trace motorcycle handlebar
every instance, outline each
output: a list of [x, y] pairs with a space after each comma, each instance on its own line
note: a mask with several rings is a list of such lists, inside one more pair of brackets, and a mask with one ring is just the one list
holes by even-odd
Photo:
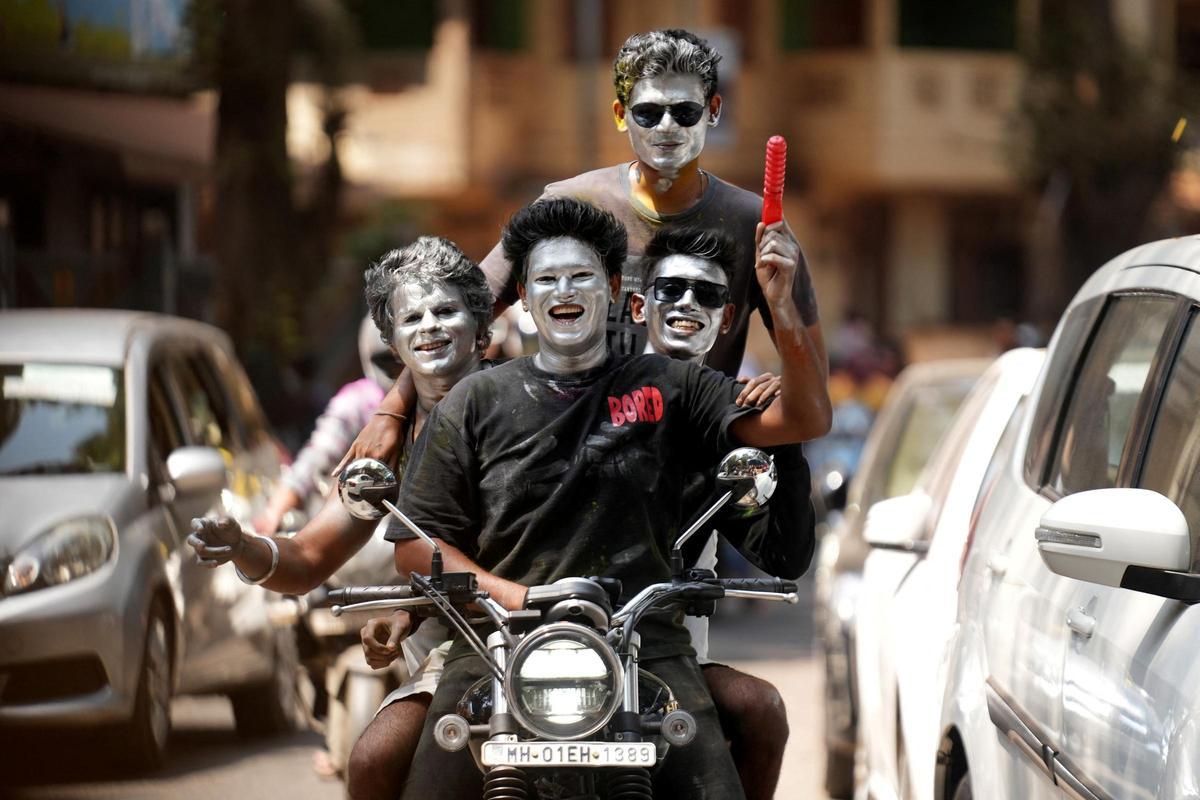
[[798, 591], [798, 586], [796, 582], [777, 578], [735, 578], [731, 579], [719, 579], [719, 585], [727, 590], [751, 591], [787, 594]]
[[326, 600], [327, 605], [347, 606], [366, 602], [410, 599], [413, 595], [409, 585], [397, 585], [395, 586], [376, 586], [343, 588], [329, 591]]

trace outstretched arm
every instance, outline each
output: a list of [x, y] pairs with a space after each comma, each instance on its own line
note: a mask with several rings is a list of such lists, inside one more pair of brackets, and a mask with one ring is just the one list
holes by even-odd
[[256, 580], [271, 573], [261, 585], [270, 590], [286, 594], [303, 594], [315, 588], [327, 579], [365, 544], [374, 530], [376, 523], [352, 518], [342, 506], [338, 495], [334, 493], [320, 512], [294, 538], [273, 538], [279, 553], [278, 563], [272, 573], [273, 552], [264, 538], [244, 531], [236, 521], [229, 517], [194, 519], [188, 542], [196, 552], [200, 564], [213, 568], [230, 561], [249, 579]]
[[765, 227], [760, 223], [756, 232], [756, 276], [773, 319], [775, 341], [781, 360], [781, 390], [776, 402], [761, 413], [742, 416], [732, 423], [731, 431], [737, 440], [748, 445], [766, 447], [798, 442], [817, 437], [828, 431], [832, 415], [825, 379], [824, 355], [812, 338], [792, 298], [792, 290], [800, 254], [799, 249], [785, 221]]

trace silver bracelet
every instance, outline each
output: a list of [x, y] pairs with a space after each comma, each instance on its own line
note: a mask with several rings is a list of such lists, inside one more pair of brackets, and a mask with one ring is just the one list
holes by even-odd
[[278, 567], [280, 559], [280, 553], [279, 548], [273, 537], [264, 536], [257, 534], [252, 534], [257, 538], [263, 540], [271, 551], [271, 565], [265, 574], [255, 580], [248, 577], [242, 572], [241, 568], [235, 565], [235, 571], [240, 580], [249, 585], [260, 585], [270, 579], [276, 571]]

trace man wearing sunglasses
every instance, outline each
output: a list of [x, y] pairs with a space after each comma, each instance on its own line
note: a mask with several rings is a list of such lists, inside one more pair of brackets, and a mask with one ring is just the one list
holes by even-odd
[[[728, 287], [731, 316], [704, 359], [705, 365], [735, 377], [743, 359], [750, 315], [756, 309], [769, 330], [774, 328], [773, 316], [754, 278], [753, 243], [763, 204], [760, 196], [736, 187], [700, 168], [699, 161], [708, 129], [717, 125], [722, 108], [717, 69], [721, 56], [704, 40], [685, 30], [671, 29], [638, 34], [627, 39], [614, 60], [614, 120], [619, 131], [628, 135], [636, 159], [548, 185], [542, 197], [570, 197], [586, 201], [614, 214], [628, 232], [629, 246], [618, 299], [608, 311], [608, 345], [616, 353], [639, 354], [646, 350], [646, 328], [633, 322], [630, 298], [643, 290], [636, 266], [650, 238], [659, 230], [684, 225], [723, 230], [743, 246], [743, 254], [730, 273]], [[806, 375], [798, 377], [796, 400], [808, 406], [801, 437], [806, 441], [826, 434], [832, 419], [827, 387], [825, 348], [809, 271], [798, 244], [786, 221], [767, 227], [778, 234], [769, 246], [799, 264], [792, 296], [817, 357]], [[358, 437], [347, 458], [367, 456], [391, 460], [401, 436], [399, 424], [392, 418], [377, 415]], [[517, 278], [499, 243], [481, 263], [497, 301], [497, 314], [517, 301]], [[409, 402], [394, 389], [380, 408], [403, 415]]]
[[[661, 228], [647, 245], [640, 267], [643, 292], [632, 295], [631, 313], [635, 323], [644, 324], [652, 350], [676, 359], [702, 363], [721, 331], [729, 325], [736, 308], [728, 300], [729, 276], [740, 255], [736, 242], [720, 231], [683, 227]], [[685, 621], [701, 670], [717, 710], [748, 800], [768, 800], [775, 795], [788, 735], [787, 713], [778, 692], [770, 683], [708, 658], [708, 617], [687, 617]], [[713, 525], [752, 563], [769, 574], [790, 579], [798, 578], [810, 564], [815, 544], [815, 515], [810, 496], [811, 475], [799, 445], [772, 449], [779, 475], [778, 487], [766, 511], [753, 517], [719, 516]], [[718, 542], [715, 530], [709, 537], [694, 537], [685, 550], [686, 563], [698, 568], [716, 570]], [[692, 475], [686, 508], [703, 506], [714, 490], [710, 469]], [[780, 391], [777, 379], [761, 387], [753, 402], [771, 400]]]

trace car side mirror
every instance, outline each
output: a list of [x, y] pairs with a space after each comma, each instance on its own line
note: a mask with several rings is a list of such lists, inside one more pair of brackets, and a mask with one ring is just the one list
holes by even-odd
[[921, 538], [927, 526], [929, 514], [932, 509], [932, 499], [922, 492], [913, 492], [877, 502], [868, 510], [863, 529], [864, 540], [873, 548], [923, 554], [929, 550], [929, 542]]
[[218, 450], [211, 447], [189, 446], [179, 448], [171, 452], [167, 459], [167, 473], [177, 495], [190, 498], [197, 498], [208, 495], [217, 496], [226, 486], [226, 464], [224, 458]]
[[1035, 533], [1040, 554], [1047, 567], [1058, 575], [1107, 586], [1131, 589], [1187, 602], [1200, 601], [1200, 576], [1189, 574], [1191, 543], [1187, 522], [1181, 510], [1171, 501], [1159, 493], [1144, 489], [1109, 488], [1075, 493], [1058, 500], [1042, 517]]

